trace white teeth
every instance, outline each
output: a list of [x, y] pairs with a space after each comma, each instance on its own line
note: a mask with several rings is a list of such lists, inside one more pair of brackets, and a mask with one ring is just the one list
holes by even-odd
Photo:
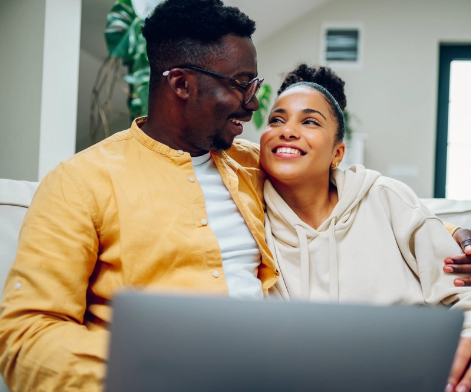
[[301, 151], [297, 149], [285, 147], [279, 147], [278, 149], [277, 147], [276, 153], [285, 153], [298, 155], [302, 155]]
[[245, 121], [235, 120], [237, 119], [231, 119], [230, 121], [237, 125], [241, 125], [245, 124]]

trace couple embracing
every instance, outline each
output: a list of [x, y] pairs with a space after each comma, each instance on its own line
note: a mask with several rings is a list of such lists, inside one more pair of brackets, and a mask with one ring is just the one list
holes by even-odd
[[[42, 182], [28, 212], [20, 236], [18, 253], [7, 280], [0, 310], [0, 370], [12, 391], [41, 390], [53, 391], [100, 390], [104, 378], [111, 297], [123, 286], [178, 289], [256, 299], [273, 298], [337, 302], [428, 304], [447, 304], [471, 312], [471, 289], [465, 286], [467, 279], [443, 270], [443, 261], [450, 256], [461, 262], [469, 261], [442, 223], [428, 211], [406, 185], [359, 166], [344, 171], [337, 169], [345, 151], [343, 110], [346, 104], [342, 81], [327, 68], [311, 69], [303, 65], [287, 78], [271, 111], [259, 146], [236, 138], [259, 105], [256, 94], [263, 80], [257, 76], [257, 54], [251, 39], [256, 24], [237, 8], [224, 6], [220, 0], [167, 0], [158, 5], [143, 27], [151, 69], [148, 118], [137, 119], [128, 130], [116, 134], [60, 164]], [[471, 387], [468, 363], [471, 356], [471, 324], [466, 321], [446, 391], [468, 391]], [[463, 247], [468, 244], [469, 231], [449, 228]]]

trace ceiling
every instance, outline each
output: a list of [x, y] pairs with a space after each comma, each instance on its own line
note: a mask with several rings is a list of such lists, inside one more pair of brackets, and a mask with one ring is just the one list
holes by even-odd
[[[276, 31], [287, 25], [311, 10], [331, 0], [223, 0], [226, 5], [236, 6], [257, 22], [257, 30], [253, 38], [255, 43], [259, 42], [268, 37]], [[97, 58], [102, 59], [106, 58], [106, 49], [104, 41], [103, 34], [106, 24], [106, 16], [116, 0], [82, 0], [81, 47]]]

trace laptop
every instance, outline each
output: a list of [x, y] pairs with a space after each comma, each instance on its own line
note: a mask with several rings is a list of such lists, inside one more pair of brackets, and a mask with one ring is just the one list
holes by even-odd
[[153, 391], [175, 392], [192, 391], [200, 392], [270, 391], [392, 391], [396, 392], [443, 391], [458, 341], [463, 321], [463, 313], [438, 307], [333, 305], [297, 302], [257, 301], [232, 300], [227, 298], [170, 296], [135, 292], [125, 292], [117, 295], [113, 304], [113, 318], [108, 367], [105, 385], [105, 392]]

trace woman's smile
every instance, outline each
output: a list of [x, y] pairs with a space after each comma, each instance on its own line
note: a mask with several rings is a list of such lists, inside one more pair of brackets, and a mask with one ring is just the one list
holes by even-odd
[[277, 157], [283, 159], [295, 159], [300, 158], [307, 154], [302, 149], [297, 146], [290, 144], [278, 144], [272, 151], [273, 154]]

